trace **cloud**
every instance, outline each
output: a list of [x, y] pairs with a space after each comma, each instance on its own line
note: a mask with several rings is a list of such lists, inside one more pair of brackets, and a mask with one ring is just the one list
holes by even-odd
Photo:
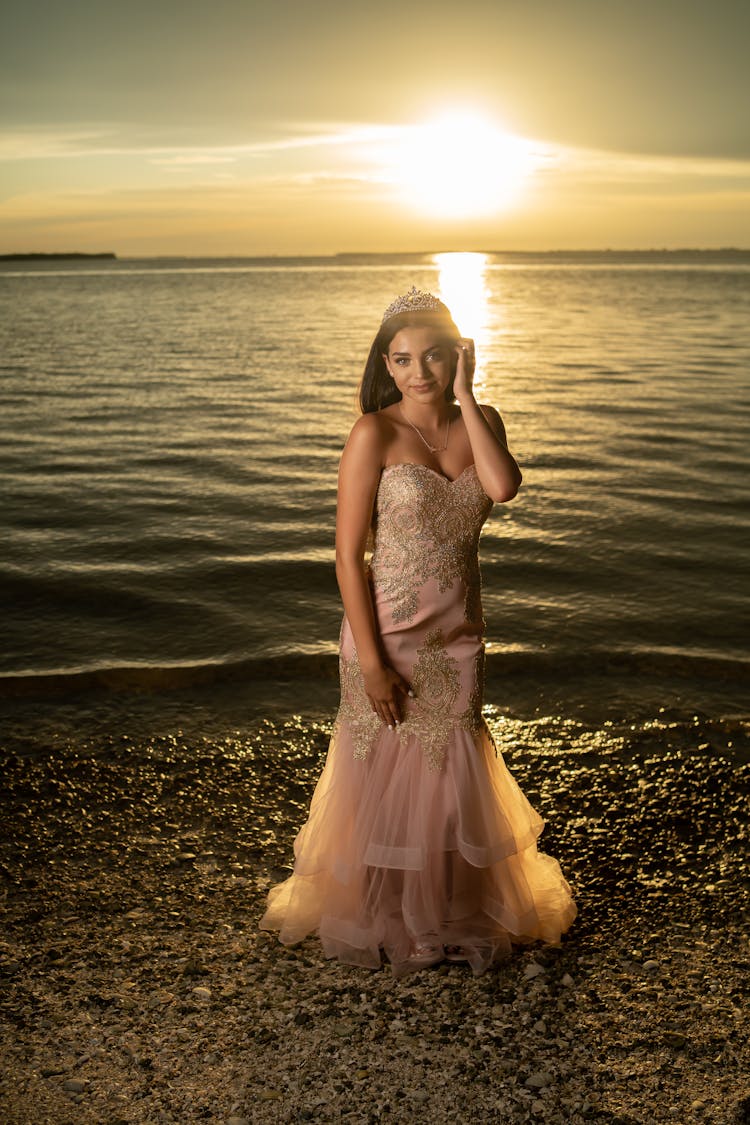
[[122, 124], [92, 127], [85, 124], [62, 127], [47, 125], [32, 129], [7, 128], [0, 131], [0, 160], [67, 159], [97, 156], [136, 156], [197, 163], [210, 160], [227, 160], [242, 156], [262, 155], [310, 149], [358, 147], [389, 140], [404, 133], [404, 126], [342, 123], [306, 124], [282, 124], [271, 135], [260, 139], [242, 139], [240, 129], [235, 130], [235, 138], [229, 143], [205, 144], [199, 140], [183, 144], [146, 142], [126, 137], [132, 127]]
[[150, 163], [155, 165], [169, 167], [176, 166], [217, 165], [230, 163], [234, 164], [237, 160], [236, 155], [230, 155], [215, 153], [198, 152], [196, 153], [181, 153], [174, 155], [151, 158]]
[[20, 161], [46, 159], [67, 159], [83, 155], [89, 156], [103, 151], [103, 138], [107, 135], [100, 129], [71, 128], [73, 129], [57, 128], [51, 127], [35, 129], [8, 129], [0, 132], [0, 161]]

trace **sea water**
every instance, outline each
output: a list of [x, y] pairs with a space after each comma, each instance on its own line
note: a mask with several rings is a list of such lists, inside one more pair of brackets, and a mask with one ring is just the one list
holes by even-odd
[[442, 294], [463, 333], [476, 339], [478, 397], [498, 407], [525, 480], [516, 500], [495, 506], [481, 538], [483, 597], [494, 702], [502, 703], [503, 685], [532, 670], [535, 684], [576, 681], [578, 693], [614, 691], [622, 678], [685, 678], [730, 710], [740, 709], [748, 681], [750, 390], [750, 255], [722, 259], [523, 256], [441, 254], [420, 256], [307, 259], [5, 263], [0, 269], [0, 459], [2, 506], [0, 683], [4, 692], [81, 673], [174, 686], [204, 672], [261, 683], [270, 675], [293, 682], [301, 697], [334, 668], [341, 612], [333, 564], [337, 461], [355, 418], [358, 380], [385, 305], [413, 284]]

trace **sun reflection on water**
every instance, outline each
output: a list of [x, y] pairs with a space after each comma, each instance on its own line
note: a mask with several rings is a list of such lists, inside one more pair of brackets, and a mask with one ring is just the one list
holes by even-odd
[[475, 252], [447, 252], [434, 255], [434, 261], [439, 270], [439, 291], [441, 298], [448, 306], [461, 333], [474, 339], [477, 353], [477, 372], [475, 380], [475, 390], [480, 391], [483, 385], [482, 353], [489, 343], [490, 333], [489, 291], [486, 279], [488, 258], [486, 254]]

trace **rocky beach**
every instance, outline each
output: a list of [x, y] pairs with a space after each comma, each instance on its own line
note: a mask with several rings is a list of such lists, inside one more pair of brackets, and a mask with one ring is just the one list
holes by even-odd
[[148, 695], [3, 701], [0, 986], [2, 990], [0, 1113], [6, 1125], [61, 1125], [220, 1122], [499, 1122], [740, 1125], [750, 1120], [750, 1053], [746, 1020], [750, 990], [750, 874], [748, 868], [748, 723], [660, 710], [635, 722], [505, 714], [487, 707], [487, 721], [509, 768], [547, 823], [539, 847], [558, 858], [576, 896], [580, 915], [559, 946], [519, 947], [514, 956], [479, 978], [462, 966], [444, 964], [403, 979], [326, 962], [314, 938], [291, 950], [256, 928], [268, 886], [288, 873], [293, 836], [302, 821], [325, 753], [331, 725], [307, 714], [271, 721], [184, 691], [155, 705]]

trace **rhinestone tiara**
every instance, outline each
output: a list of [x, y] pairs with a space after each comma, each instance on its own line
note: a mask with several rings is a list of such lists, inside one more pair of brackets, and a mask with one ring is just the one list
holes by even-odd
[[391, 318], [402, 313], [416, 311], [447, 310], [443, 302], [431, 293], [419, 290], [413, 285], [408, 293], [397, 297], [386, 309], [384, 313], [382, 323], [384, 323]]

